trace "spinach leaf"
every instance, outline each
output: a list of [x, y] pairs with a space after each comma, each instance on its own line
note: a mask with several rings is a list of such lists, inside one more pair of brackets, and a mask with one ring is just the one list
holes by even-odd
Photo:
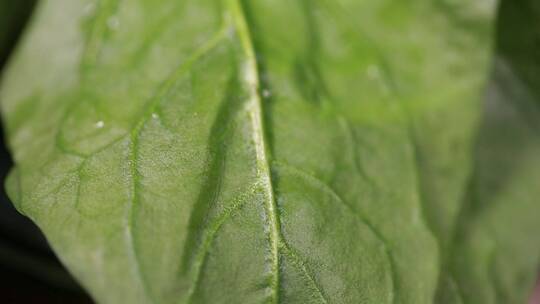
[[22, 46], [11, 63], [1, 90], [2, 110], [16, 167], [7, 186], [18, 209], [38, 223], [60, 258], [99, 303], [432, 303], [441, 276], [460, 286], [475, 278], [469, 267], [453, 257], [469, 251], [472, 264], [481, 251], [462, 229], [483, 229], [489, 225], [474, 222], [474, 212], [460, 212], [472, 169], [489, 165], [475, 164], [471, 153], [480, 111], [482, 90], [488, 70], [495, 4], [491, 1], [369, 1], [347, 0], [250, 1], [232, 0], [132, 1], [42, 0]]

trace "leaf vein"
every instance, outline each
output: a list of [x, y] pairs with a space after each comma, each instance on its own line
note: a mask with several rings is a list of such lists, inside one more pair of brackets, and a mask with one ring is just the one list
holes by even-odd
[[268, 148], [265, 143], [265, 138], [262, 99], [259, 92], [260, 86], [260, 78], [255, 49], [250, 32], [241, 0], [228, 0], [228, 5], [245, 56], [244, 71], [244, 79], [249, 95], [248, 106], [255, 148], [258, 176], [264, 188], [266, 197], [264, 205], [268, 219], [269, 231], [268, 235], [270, 244], [271, 256], [271, 267], [272, 275], [270, 283], [272, 303], [279, 303], [279, 289], [280, 285], [279, 272], [280, 265], [279, 254], [279, 242], [281, 235], [278, 210], [274, 195], [273, 182], [270, 167]]
[[187, 304], [191, 303], [196, 290], [200, 283], [201, 273], [212, 243], [224, 223], [236, 212], [243, 208], [248, 201], [249, 197], [262, 187], [260, 183], [254, 183], [248, 190], [240, 194], [233, 204], [225, 209], [221, 214], [217, 216], [215, 220], [207, 225], [209, 228], [202, 243], [201, 248], [197, 254], [197, 258], [195, 264], [195, 275], [193, 287], [188, 291]]
[[293, 251], [287, 243], [283, 239], [281, 243], [281, 248], [283, 249], [283, 253], [289, 256], [293, 261], [301, 270], [305, 275], [310, 283], [311, 283], [319, 295], [320, 298], [323, 303], [328, 304], [329, 302], [319, 284], [309, 270], [306, 265], [304, 261], [299, 257], [297, 253]]
[[382, 244], [384, 253], [385, 253], [389, 268], [391, 277], [392, 292], [390, 296], [390, 302], [394, 304], [397, 300], [394, 293], [397, 293], [397, 273], [394, 259], [390, 249], [391, 245], [375, 227], [372, 223], [341, 197], [334, 189], [321, 179], [306, 171], [289, 164], [279, 161], [275, 161], [274, 165], [278, 171], [287, 171], [291, 174], [309, 181], [317, 185], [317, 188], [321, 189], [350, 211], [358, 219], [367, 227], [380, 242]]

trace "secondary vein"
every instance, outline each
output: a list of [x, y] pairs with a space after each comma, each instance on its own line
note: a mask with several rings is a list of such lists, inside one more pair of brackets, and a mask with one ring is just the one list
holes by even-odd
[[289, 256], [293, 263], [295, 265], [303, 272], [308, 281], [313, 287], [318, 294], [322, 303], [324, 304], [328, 304], [329, 302], [321, 287], [307, 267], [305, 261], [295, 253], [284, 240], [281, 245], [285, 254]]
[[139, 206], [140, 202], [139, 194], [140, 174], [138, 171], [139, 145], [140, 134], [145, 125], [149, 120], [164, 97], [172, 90], [177, 79], [192, 66], [192, 64], [216, 47], [225, 36], [226, 28], [221, 29], [203, 45], [195, 51], [193, 55], [176, 69], [164, 82], [156, 94], [147, 104], [144, 108], [140, 118], [136, 122], [128, 135], [130, 144], [129, 149], [129, 166], [132, 182], [131, 197], [127, 206], [126, 221], [126, 237], [129, 249], [135, 270], [145, 294], [152, 303], [156, 303], [143, 270], [136, 246], [135, 232], [136, 210]]
[[279, 171], [283, 171], [301, 178], [316, 185], [316, 188], [321, 190], [327, 194], [347, 209], [367, 227], [376, 239], [380, 241], [383, 247], [386, 258], [388, 262], [388, 266], [390, 271], [391, 287], [392, 292], [389, 295], [389, 299], [388, 303], [397, 303], [399, 299], [395, 296], [399, 293], [398, 279], [396, 269], [395, 261], [390, 249], [391, 245], [383, 235], [364, 215], [360, 213], [346, 201], [330, 186], [328, 184], [312, 174], [289, 164], [282, 162], [274, 161], [274, 165]]
[[272, 179], [269, 158], [269, 153], [265, 143], [264, 124], [262, 112], [262, 100], [259, 92], [260, 86], [259, 71], [256, 58], [255, 50], [243, 7], [240, 0], [226, 0], [245, 56], [245, 60], [243, 68], [243, 75], [247, 88], [249, 96], [247, 106], [253, 132], [253, 140], [255, 147], [257, 170], [258, 177], [263, 186], [265, 194], [265, 209], [268, 220], [268, 228], [271, 251], [271, 271], [272, 275], [270, 284], [271, 290], [271, 303], [279, 303], [279, 242], [281, 234], [280, 230], [279, 219], [272, 183]]

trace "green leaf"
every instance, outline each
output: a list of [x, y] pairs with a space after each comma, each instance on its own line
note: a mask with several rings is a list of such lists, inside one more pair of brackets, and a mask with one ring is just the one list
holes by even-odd
[[[512, 200], [517, 189], [505, 194], [481, 186], [463, 212], [461, 207], [473, 169], [480, 186], [490, 174], [495, 156], [472, 156], [485, 79], [490, 61], [494, 1], [409, 1], [307, 0], [289, 1], [193, 0], [137, 1], [41, 0], [24, 42], [8, 68], [0, 93], [3, 114], [16, 166], [7, 185], [16, 207], [39, 225], [60, 257], [98, 303], [432, 303], [437, 289], [453, 303], [459, 303], [460, 288], [480, 288], [461, 292], [465, 303], [478, 303], [486, 291], [483, 279], [507, 270], [512, 274], [496, 289], [508, 299], [524, 297], [524, 288], [509, 289], [530, 262], [532, 254], [505, 265], [508, 252], [491, 254], [496, 273], [483, 273], [484, 235], [505, 212], [522, 223], [492, 239], [501, 251], [512, 246], [513, 234], [533, 225], [525, 207], [495, 202]], [[524, 169], [512, 183], [529, 189], [535, 173]], [[492, 212], [472, 211], [478, 200], [506, 208]], [[493, 144], [482, 132], [480, 146]]]

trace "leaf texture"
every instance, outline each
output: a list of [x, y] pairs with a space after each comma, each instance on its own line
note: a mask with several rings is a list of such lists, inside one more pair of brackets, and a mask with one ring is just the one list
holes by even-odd
[[[434, 303], [435, 296], [449, 303], [495, 303], [489, 294], [493, 278], [507, 267], [531, 275], [529, 255], [518, 261], [524, 265], [505, 266], [504, 260], [514, 252], [507, 235], [493, 227], [501, 215], [513, 213], [512, 220], [524, 219], [511, 232], [533, 231], [532, 215], [526, 216], [525, 199], [519, 208], [496, 202], [513, 200], [520, 190], [494, 194], [485, 183], [498, 156], [483, 153], [503, 150], [491, 148], [490, 111], [486, 117], [476, 158], [472, 154], [491, 51], [495, 6], [494, 1], [413, 1], [303, 0], [291, 1], [191, 0], [171, 1], [127, 0], [41, 0], [22, 46], [9, 66], [0, 93], [3, 114], [16, 164], [7, 186], [18, 209], [39, 224], [60, 258], [99, 303]], [[512, 300], [519, 296], [510, 289], [522, 273], [513, 273], [506, 281], [497, 283], [499, 293]], [[474, 198], [462, 209], [464, 198], [471, 196], [469, 177], [480, 178]], [[498, 205], [489, 212], [471, 211], [479, 200]], [[514, 183], [525, 178], [533, 183], [535, 171], [524, 170]], [[485, 248], [501, 242], [500, 251], [490, 251], [485, 260]], [[493, 264], [486, 274], [485, 261]]]

